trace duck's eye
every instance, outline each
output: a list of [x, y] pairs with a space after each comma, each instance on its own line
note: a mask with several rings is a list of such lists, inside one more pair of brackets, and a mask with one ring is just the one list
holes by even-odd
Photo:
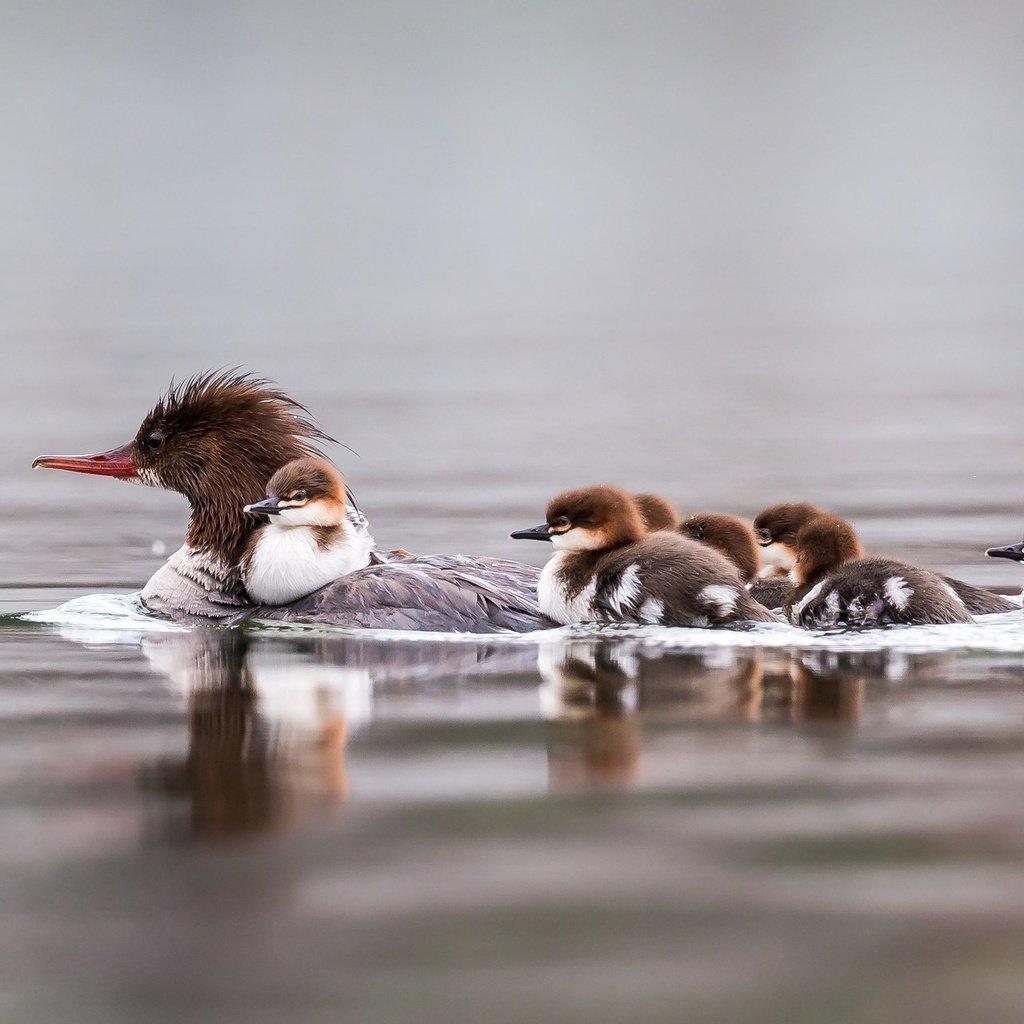
[[569, 526], [570, 522], [569, 518], [565, 516], [560, 516], [562, 517], [558, 517], [552, 525], [563, 528]]
[[298, 490], [291, 495], [290, 500], [298, 502], [305, 502], [307, 499], [307, 492], [304, 490]]
[[159, 431], [153, 431], [146, 437], [145, 442], [148, 448], [154, 451], [159, 449], [165, 441], [165, 435]]

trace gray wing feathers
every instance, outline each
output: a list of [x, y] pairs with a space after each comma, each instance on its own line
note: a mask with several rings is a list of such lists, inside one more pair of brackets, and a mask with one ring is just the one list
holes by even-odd
[[250, 617], [280, 621], [310, 621], [333, 625], [388, 629], [484, 633], [508, 631], [521, 632], [553, 627], [553, 623], [539, 612], [535, 587], [540, 571], [530, 566], [501, 560], [441, 555], [417, 557], [368, 567], [337, 580], [313, 594], [285, 606], [255, 608]]

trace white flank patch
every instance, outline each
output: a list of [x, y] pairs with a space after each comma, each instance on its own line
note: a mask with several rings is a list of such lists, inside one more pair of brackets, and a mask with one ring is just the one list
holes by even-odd
[[639, 572], [639, 565], [634, 563], [628, 566], [622, 573], [618, 583], [607, 599], [609, 605], [616, 616], [624, 616], [628, 610], [634, 608], [640, 593]]
[[272, 522], [261, 529], [255, 548], [244, 571], [244, 583], [249, 596], [258, 603], [269, 605], [287, 604], [302, 597], [339, 578], [368, 565], [373, 539], [368, 533], [346, 534], [340, 542], [325, 550], [320, 549], [311, 530], [300, 528], [280, 528]]
[[721, 584], [704, 586], [697, 598], [704, 603], [716, 606], [720, 615], [725, 616], [733, 612], [737, 604], [739, 593], [736, 587]]
[[904, 578], [894, 575], [886, 580], [884, 586], [884, 591], [886, 598], [893, 607], [900, 611], [905, 610], [913, 594], [914, 590]]
[[538, 582], [538, 602], [542, 612], [561, 624], [599, 621], [593, 607], [597, 583], [596, 577], [591, 579], [581, 592], [571, 598], [567, 594], [566, 583], [559, 572], [566, 558], [570, 556], [568, 552], [558, 552], [546, 563]]
[[661, 599], [653, 598], [647, 598], [641, 606], [638, 612], [638, 618], [643, 624], [657, 625], [662, 623], [664, 615], [664, 603]]
[[817, 584], [792, 608], [790, 617], [792, 621], [796, 621], [802, 614], [811, 602], [817, 599], [828, 581], [824, 580]]
[[840, 599], [839, 594], [836, 590], [832, 590], [827, 596], [825, 600], [825, 607], [833, 622], [838, 619], [840, 612]]

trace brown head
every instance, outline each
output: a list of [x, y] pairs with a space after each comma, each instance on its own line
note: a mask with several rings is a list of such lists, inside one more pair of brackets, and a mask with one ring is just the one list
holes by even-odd
[[673, 504], [666, 499], [658, 495], [647, 493], [643, 493], [632, 496], [646, 528], [650, 532], [676, 529], [679, 523], [679, 514]]
[[269, 516], [271, 524], [280, 528], [299, 527], [335, 527], [344, 523], [346, 506], [347, 488], [338, 470], [326, 459], [310, 457], [292, 461], [275, 472], [267, 486], [267, 497], [261, 501], [246, 505], [242, 511]]
[[176, 491], [188, 498], [192, 511], [186, 541], [192, 549], [212, 551], [233, 564], [239, 555], [247, 535], [259, 522], [243, 513], [243, 505], [264, 492], [274, 471], [294, 459], [317, 455], [316, 443], [332, 440], [309, 419], [307, 410], [268, 382], [248, 375], [223, 372], [203, 374], [172, 386], [145, 417], [134, 439], [118, 448], [97, 455], [41, 457], [32, 465], [105, 476]]
[[760, 557], [753, 530], [743, 519], [729, 514], [709, 512], [696, 514], [687, 518], [679, 527], [679, 532], [714, 548], [731, 560], [739, 569], [742, 580], [746, 583], [756, 577], [760, 568]]
[[808, 503], [784, 503], [767, 507], [755, 517], [753, 525], [756, 542], [762, 549], [762, 563], [784, 574], [790, 569], [796, 556], [796, 535], [800, 528], [813, 516], [821, 514], [825, 511]]
[[535, 528], [512, 533], [511, 538], [549, 540], [558, 550], [603, 551], [638, 541], [648, 533], [632, 495], [618, 488], [609, 486], [597, 486], [565, 492], [554, 499], [548, 505], [546, 522]]
[[847, 563], [863, 557], [864, 552], [858, 536], [851, 525], [841, 518], [827, 513], [822, 513], [809, 519], [798, 531], [796, 539], [796, 559], [790, 574], [791, 582], [797, 587], [813, 585], [828, 573]]

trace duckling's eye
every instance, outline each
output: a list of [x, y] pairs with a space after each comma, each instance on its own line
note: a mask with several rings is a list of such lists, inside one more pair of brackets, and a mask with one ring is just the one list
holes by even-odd
[[566, 516], [558, 517], [552, 525], [559, 527], [568, 527], [570, 524], [570, 519]]
[[161, 447], [165, 439], [165, 435], [160, 431], [153, 431], [146, 437], [145, 442], [149, 449], [155, 451]]
[[304, 490], [299, 490], [294, 492], [291, 496], [289, 500], [294, 501], [303, 502], [307, 500], [307, 492]]

